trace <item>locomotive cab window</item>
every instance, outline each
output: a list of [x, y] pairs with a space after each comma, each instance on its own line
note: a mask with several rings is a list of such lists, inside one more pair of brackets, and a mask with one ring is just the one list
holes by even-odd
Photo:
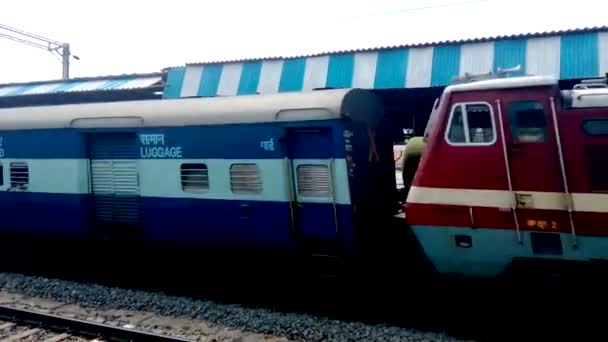
[[201, 163], [185, 163], [180, 166], [181, 180], [181, 184], [183, 192], [189, 192], [198, 193], [205, 192], [209, 190], [209, 184], [208, 169], [206, 165]]
[[[590, 187], [591, 191], [595, 192], [608, 193], [608, 177], [605, 176], [608, 174], [608, 146], [604, 143], [600, 143], [596, 144], [589, 144], [584, 147], [584, 154]], [[608, 119], [602, 118], [596, 118], [592, 119], [585, 119], [582, 123], [582, 128], [585, 134], [595, 137], [604, 137], [608, 136]]]
[[29, 183], [29, 168], [26, 162], [10, 162], [10, 177], [11, 187], [18, 189], [26, 189]]
[[461, 104], [456, 104], [453, 108], [450, 116], [449, 125], [446, 136], [448, 142], [453, 145], [477, 145], [481, 146], [494, 144], [496, 136], [495, 133], [495, 126], [490, 105], [486, 103], [465, 103]]
[[605, 193], [608, 192], [608, 177], [605, 176], [608, 174], [608, 147], [602, 144], [600, 145], [589, 145], [584, 148], [584, 158], [585, 158], [588, 175], [589, 184], [592, 191]]
[[508, 113], [512, 136], [514, 141], [527, 143], [538, 142], [544, 142], [547, 138], [548, 131], [547, 126], [546, 113], [541, 103], [534, 101], [511, 102], [508, 107]]
[[587, 135], [596, 136], [608, 136], [608, 119], [588, 119], [583, 121], [582, 126], [584, 131]]
[[232, 164], [230, 168], [230, 181], [231, 191], [236, 194], [260, 194], [262, 191], [262, 182], [260, 172], [258, 165], [253, 163], [251, 164]]
[[332, 180], [330, 170], [327, 165], [299, 165], [297, 168], [298, 190], [300, 196], [305, 197], [331, 197], [333, 193], [332, 188]]

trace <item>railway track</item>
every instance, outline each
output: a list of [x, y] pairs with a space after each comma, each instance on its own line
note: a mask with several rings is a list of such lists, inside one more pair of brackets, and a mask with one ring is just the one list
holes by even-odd
[[23, 341], [43, 341], [48, 342], [71, 341], [148, 341], [152, 342], [159, 341], [189, 341], [178, 337], [158, 334], [84, 320], [70, 318], [28, 309], [17, 308], [0, 305], [0, 342]]

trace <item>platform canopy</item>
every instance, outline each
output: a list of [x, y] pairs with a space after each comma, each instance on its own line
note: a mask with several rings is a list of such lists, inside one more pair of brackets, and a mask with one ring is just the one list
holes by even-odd
[[156, 98], [161, 98], [165, 83], [165, 73], [160, 72], [156, 73], [117, 75], [69, 79], [22, 83], [0, 84], [0, 107], [55, 104], [114, 101]]
[[342, 88], [355, 87], [372, 89], [425, 88], [442, 87], [448, 85], [454, 76], [462, 76], [466, 73], [480, 74], [520, 65], [521, 71], [512, 75], [529, 74], [543, 76], [551, 76], [563, 80], [597, 77], [608, 72], [608, 26], [561, 31], [555, 31], [491, 37], [454, 41], [440, 41], [412, 45], [392, 46], [322, 53], [314, 55], [227, 61], [212, 61], [168, 68], [167, 85], [164, 92], [164, 98], [203, 96], [224, 96], [308, 90], [318, 88]]

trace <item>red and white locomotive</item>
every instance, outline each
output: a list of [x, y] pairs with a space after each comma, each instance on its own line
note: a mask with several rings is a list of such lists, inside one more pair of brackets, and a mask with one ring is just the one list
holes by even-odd
[[517, 260], [604, 261], [608, 260], [608, 87], [605, 80], [586, 80], [569, 90], [560, 90], [556, 79], [539, 76], [485, 79], [448, 86], [435, 104], [424, 135], [424, 144], [417, 170], [413, 173], [405, 207], [405, 217], [428, 258], [439, 273], [492, 277], [500, 274]]

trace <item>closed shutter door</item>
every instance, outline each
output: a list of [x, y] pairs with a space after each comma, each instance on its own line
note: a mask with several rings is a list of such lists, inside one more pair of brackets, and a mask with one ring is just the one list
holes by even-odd
[[139, 220], [139, 185], [137, 163], [137, 148], [135, 144], [135, 137], [130, 135], [117, 135], [97, 137], [91, 140], [90, 150], [91, 158], [92, 191], [94, 196], [95, 206], [95, 215], [97, 220], [103, 222], [131, 223], [136, 224]]

